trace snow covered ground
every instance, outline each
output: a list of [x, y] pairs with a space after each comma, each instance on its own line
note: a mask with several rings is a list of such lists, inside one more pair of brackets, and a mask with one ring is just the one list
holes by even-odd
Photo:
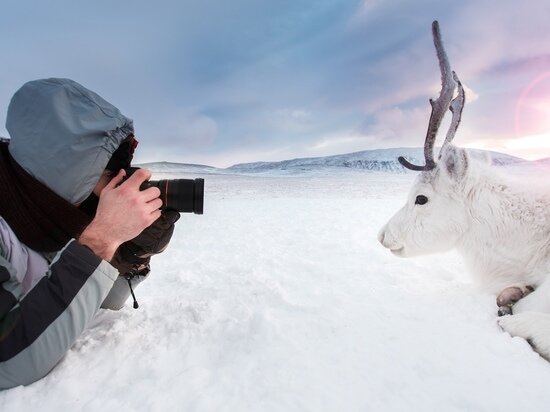
[[396, 258], [378, 244], [376, 234], [385, 221], [400, 207], [414, 174], [369, 173], [351, 170], [344, 173], [312, 173], [266, 176], [206, 175], [205, 215], [182, 215], [169, 250], [154, 260], [152, 276], [135, 291], [141, 308], [134, 310], [129, 303], [121, 312], [103, 311], [52, 373], [33, 385], [0, 392], [0, 411], [286, 411], [547, 411], [550, 404], [550, 364], [535, 354], [524, 340], [504, 334], [496, 324], [494, 297], [476, 290], [458, 257], [452, 253], [408, 260]]

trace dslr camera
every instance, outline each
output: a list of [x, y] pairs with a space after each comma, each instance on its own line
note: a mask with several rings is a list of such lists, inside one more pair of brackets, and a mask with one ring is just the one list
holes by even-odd
[[[191, 213], [203, 215], [204, 187], [204, 179], [200, 178], [195, 179], [180, 179], [160, 180], [156, 181], [152, 180], [144, 182], [140, 187], [140, 190], [144, 190], [150, 187], [158, 187], [161, 193], [160, 197], [163, 203], [161, 210], [172, 210], [184, 213]], [[130, 176], [140, 168], [131, 167], [126, 170], [126, 177]]]

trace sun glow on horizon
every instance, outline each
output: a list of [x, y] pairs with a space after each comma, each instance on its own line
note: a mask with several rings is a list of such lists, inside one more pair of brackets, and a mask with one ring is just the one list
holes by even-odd
[[550, 132], [527, 136], [510, 139], [499, 140], [493, 139], [481, 140], [468, 143], [462, 147], [468, 148], [488, 150], [505, 153], [510, 155], [519, 157], [528, 160], [535, 160], [550, 157]]
[[516, 153], [520, 156], [530, 160], [546, 157], [550, 157], [550, 71], [545, 71], [532, 80], [523, 91], [517, 101], [515, 111], [515, 130], [516, 138], [503, 142], [503, 149]]
[[550, 157], [550, 132], [540, 134], [522, 137], [505, 141], [503, 145], [503, 148], [506, 152], [515, 153], [520, 157], [530, 160], [534, 160], [546, 157]]
[[532, 80], [523, 90], [516, 103], [514, 116], [515, 130], [515, 138], [502, 139], [490, 138], [471, 142], [465, 147], [496, 151], [530, 160], [535, 160], [550, 157], [550, 71], [545, 71]]

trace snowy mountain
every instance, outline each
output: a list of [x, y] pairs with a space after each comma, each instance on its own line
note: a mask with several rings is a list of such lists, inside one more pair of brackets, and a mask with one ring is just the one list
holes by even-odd
[[[342, 168], [359, 169], [397, 173], [404, 173], [408, 171], [397, 160], [399, 156], [403, 156], [410, 161], [417, 164], [424, 164], [423, 148], [393, 148], [362, 151], [353, 153], [323, 157], [307, 158], [301, 158], [276, 162], [262, 162], [238, 164], [227, 169], [237, 172], [257, 173], [277, 170], [282, 171], [304, 171], [322, 168]], [[524, 159], [496, 152], [472, 149], [468, 151], [472, 156], [489, 162], [497, 166], [516, 164], [525, 162]]]
[[148, 169], [156, 173], [170, 174], [171, 173], [193, 173], [202, 174], [223, 173], [224, 169], [220, 169], [210, 166], [198, 164], [192, 164], [169, 162], [151, 162], [149, 163], [145, 163], [137, 164], [136, 166]]
[[539, 165], [546, 166], [550, 166], [550, 158], [542, 158], [544, 159], [540, 159], [533, 161], [534, 164]]
[[[398, 156], [403, 156], [413, 163], [424, 164], [423, 148], [393, 148], [391, 149], [380, 149], [363, 151], [352, 153], [322, 157], [306, 158], [300, 158], [275, 162], [260, 162], [237, 164], [225, 169], [222, 169], [204, 165], [184, 164], [167, 162], [147, 163], [139, 165], [158, 173], [182, 173], [209, 174], [254, 174], [261, 173], [276, 174], [280, 173], [287, 174], [300, 173], [314, 171], [360, 170], [395, 173], [404, 173], [409, 172], [397, 160]], [[501, 153], [474, 149], [468, 150], [472, 156], [498, 166], [522, 164], [529, 163], [523, 159]]]

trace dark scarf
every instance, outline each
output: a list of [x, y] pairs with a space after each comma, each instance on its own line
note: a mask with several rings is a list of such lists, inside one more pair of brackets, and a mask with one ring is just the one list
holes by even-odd
[[0, 141], [0, 216], [5, 219], [20, 241], [29, 247], [40, 252], [52, 252], [61, 250], [71, 238], [77, 238], [91, 221], [91, 217], [83, 211], [70, 203], [30, 175], [12, 158], [8, 150], [8, 143]]

